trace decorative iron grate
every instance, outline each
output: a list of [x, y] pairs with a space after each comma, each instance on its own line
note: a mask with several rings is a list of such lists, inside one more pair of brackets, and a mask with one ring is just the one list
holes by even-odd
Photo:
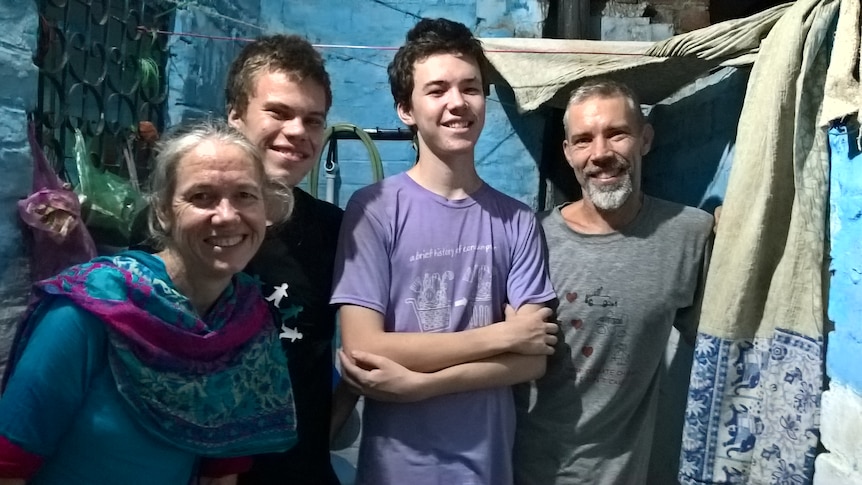
[[74, 156], [75, 128], [80, 129], [87, 143], [89, 153], [96, 165], [136, 181], [148, 176], [153, 136], [165, 126], [166, 79], [164, 75], [167, 57], [166, 38], [146, 33], [145, 29], [167, 30], [173, 5], [161, 0], [38, 0], [40, 19], [38, 45], [34, 60], [39, 69], [38, 103], [35, 118], [41, 127], [40, 134], [42, 145], [58, 171], [69, 181], [75, 183], [77, 179]]

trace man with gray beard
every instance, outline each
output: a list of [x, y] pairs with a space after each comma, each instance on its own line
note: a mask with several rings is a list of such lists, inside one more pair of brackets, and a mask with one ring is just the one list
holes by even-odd
[[558, 207], [540, 216], [548, 247], [550, 276], [559, 301], [557, 316], [564, 338], [559, 339], [542, 378], [516, 388], [517, 428], [514, 454], [515, 482], [520, 485], [577, 484], [606, 485], [642, 485], [646, 483], [656, 417], [660, 367], [672, 325], [676, 325], [687, 340], [694, 341], [705, 255], [714, 223], [710, 215], [700, 210], [647, 196], [641, 192], [642, 157], [650, 150], [654, 132], [642, 113], [636, 95], [624, 84], [602, 80], [586, 83], [572, 93], [564, 115], [564, 153], [582, 189], [583, 199]]

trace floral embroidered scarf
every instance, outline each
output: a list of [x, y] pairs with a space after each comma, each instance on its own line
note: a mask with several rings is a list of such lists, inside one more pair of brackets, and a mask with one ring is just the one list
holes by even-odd
[[296, 442], [295, 414], [290, 382], [285, 359], [271, 315], [255, 281], [245, 273], [239, 273], [202, 319], [189, 300], [174, 287], [160, 258], [140, 251], [128, 251], [112, 257], [99, 257], [36, 284], [38, 300], [32, 307], [15, 341], [10, 359], [10, 368], [14, 366], [33, 328], [41, 318], [39, 301], [57, 297], [67, 298], [105, 323], [109, 338], [108, 359], [120, 393], [128, 403], [131, 411], [146, 429], [180, 448], [205, 456], [219, 457], [240, 456], [286, 450]]

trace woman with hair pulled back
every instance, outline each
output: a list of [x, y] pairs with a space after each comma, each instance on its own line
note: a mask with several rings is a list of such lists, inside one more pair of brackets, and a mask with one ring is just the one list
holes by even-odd
[[193, 483], [226, 485], [236, 482], [236, 474], [250, 467], [249, 454], [283, 451], [296, 441], [294, 405], [284, 356], [271, 315], [254, 279], [240, 272], [261, 245], [270, 214], [288, 214], [289, 198], [268, 184], [259, 149], [226, 124], [207, 122], [177, 131], [161, 144], [152, 178], [150, 231], [162, 249], [154, 255], [132, 250], [72, 267], [35, 285], [36, 298], [16, 336], [0, 400], [0, 484], [129, 485], [141, 484], [182, 485]]

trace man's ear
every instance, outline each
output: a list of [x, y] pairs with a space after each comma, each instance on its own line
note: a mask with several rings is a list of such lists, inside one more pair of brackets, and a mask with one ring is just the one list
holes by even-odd
[[244, 123], [243, 119], [235, 108], [230, 108], [228, 112], [227, 120], [229, 125], [234, 128], [238, 130], [242, 130]]
[[413, 126], [416, 124], [412, 114], [412, 109], [406, 108], [402, 103], [398, 103], [396, 110], [398, 115], [402, 122], [409, 126]]
[[642, 137], [642, 141], [641, 156], [645, 156], [651, 149], [654, 137], [654, 130], [651, 124], [647, 123], [643, 128]]

